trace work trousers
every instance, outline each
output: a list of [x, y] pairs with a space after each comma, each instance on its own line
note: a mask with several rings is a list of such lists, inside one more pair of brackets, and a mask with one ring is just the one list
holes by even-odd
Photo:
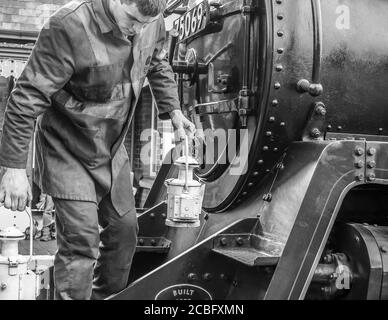
[[124, 289], [127, 284], [131, 265], [136, 246], [138, 229], [137, 219], [135, 209], [121, 217], [115, 210], [108, 194], [98, 205], [94, 202], [66, 200], [54, 198], [58, 249], [55, 256], [54, 267], [55, 299], [71, 299], [75, 300], [98, 299], [103, 299]]

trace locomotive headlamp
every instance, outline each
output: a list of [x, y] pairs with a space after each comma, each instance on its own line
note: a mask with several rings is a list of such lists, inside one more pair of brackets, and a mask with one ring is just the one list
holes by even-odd
[[173, 227], [200, 227], [200, 222], [199, 218], [201, 211], [203, 198], [204, 188], [203, 184], [193, 179], [193, 172], [194, 168], [199, 166], [198, 162], [193, 157], [189, 156], [188, 147], [188, 142], [186, 137], [186, 155], [178, 158], [175, 162], [179, 169], [178, 178], [174, 178], [166, 180], [167, 192], [167, 206], [168, 204], [166, 225]]

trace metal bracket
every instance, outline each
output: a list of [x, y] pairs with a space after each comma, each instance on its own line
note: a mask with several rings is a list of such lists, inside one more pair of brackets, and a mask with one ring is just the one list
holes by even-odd
[[324, 132], [326, 116], [327, 111], [323, 102], [317, 102], [312, 105], [312, 109], [303, 134], [303, 140], [324, 140]]

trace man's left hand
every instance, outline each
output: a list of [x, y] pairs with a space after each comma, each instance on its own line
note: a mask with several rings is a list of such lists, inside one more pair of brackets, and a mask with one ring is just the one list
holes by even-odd
[[187, 135], [189, 139], [193, 139], [196, 129], [194, 124], [184, 116], [181, 110], [172, 110], [174, 111], [170, 112], [170, 116], [173, 125], [178, 134], [179, 140], [183, 141]]

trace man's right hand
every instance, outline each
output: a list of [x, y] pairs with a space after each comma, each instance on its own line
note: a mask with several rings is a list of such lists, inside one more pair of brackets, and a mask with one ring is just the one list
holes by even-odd
[[30, 185], [27, 176], [25, 169], [8, 168], [2, 167], [3, 175], [0, 185], [0, 206], [4, 205], [6, 209], [10, 209], [13, 211], [24, 211], [27, 205], [29, 205], [32, 200], [32, 194]]

